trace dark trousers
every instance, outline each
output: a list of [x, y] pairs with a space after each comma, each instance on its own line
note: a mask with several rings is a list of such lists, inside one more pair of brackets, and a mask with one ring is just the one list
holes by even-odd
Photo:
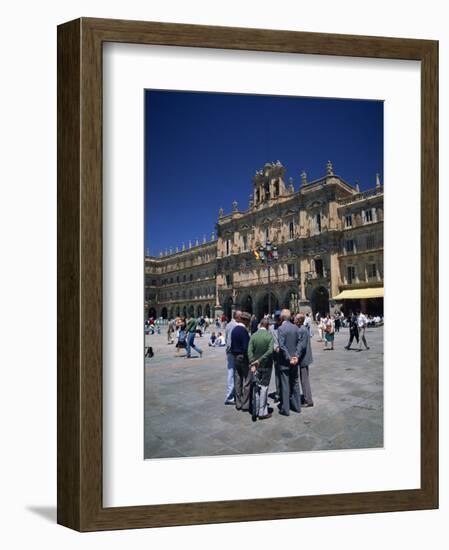
[[313, 404], [312, 394], [311, 389], [309, 377], [309, 365], [304, 365], [299, 368], [300, 373], [300, 377], [302, 392], [304, 399], [305, 404]]
[[350, 348], [355, 337], [358, 344], [359, 342], [359, 337], [358, 330], [356, 331], [350, 331], [350, 338], [348, 344], [347, 343], [347, 348]]
[[279, 365], [280, 377], [280, 411], [289, 416], [290, 409], [296, 412], [300, 413], [300, 401], [299, 378], [299, 365], [293, 366]]
[[251, 375], [249, 367], [248, 358], [243, 355], [235, 355], [234, 383], [235, 395], [235, 404], [237, 409], [241, 409], [247, 411], [249, 410], [251, 387]]
[[273, 354], [274, 371], [275, 381], [276, 395], [279, 399], [280, 395], [280, 377], [279, 362], [278, 355], [275, 351]]

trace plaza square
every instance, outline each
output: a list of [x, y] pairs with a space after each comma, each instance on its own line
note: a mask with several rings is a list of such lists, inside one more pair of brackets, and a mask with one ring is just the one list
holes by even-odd
[[[357, 352], [355, 347], [349, 351], [344, 349], [348, 340], [348, 329], [343, 329], [336, 335], [334, 351], [323, 351], [324, 344], [317, 341], [316, 330], [312, 340], [314, 362], [310, 368], [311, 385], [314, 396], [314, 407], [301, 409], [301, 414], [292, 413], [289, 417], [279, 415], [275, 404], [269, 399], [274, 412], [271, 420], [252, 422], [250, 415], [223, 404], [226, 385], [226, 354], [224, 348], [209, 348], [207, 342], [210, 332], [196, 339], [196, 344], [204, 350], [202, 358], [187, 359], [183, 356], [175, 358], [174, 345], [168, 345], [164, 327], [160, 334], [146, 335], [146, 343], [154, 349], [154, 357], [145, 360], [145, 458], [167, 458], [327, 450], [377, 448], [383, 446], [383, 327], [367, 329], [366, 336], [370, 349]], [[270, 393], [275, 390], [274, 373], [270, 383]]]

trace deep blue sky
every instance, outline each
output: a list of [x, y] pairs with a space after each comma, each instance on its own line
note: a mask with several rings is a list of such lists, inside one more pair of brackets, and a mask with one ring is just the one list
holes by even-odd
[[252, 187], [252, 176], [265, 163], [280, 160], [286, 169], [286, 182], [292, 176], [296, 191], [299, 186], [301, 171], [306, 170], [309, 182], [326, 174], [326, 160], [332, 160], [335, 172], [352, 185], [358, 180], [362, 190], [375, 186], [375, 172], [380, 173], [383, 183], [383, 101], [349, 100], [253, 95], [145, 90], [145, 249], [155, 256], [161, 251], [197, 239], [201, 241], [204, 233], [209, 238], [217, 220], [219, 207], [223, 207], [226, 213], [231, 212], [231, 204], [234, 199], [238, 201], [239, 209], [246, 211]]

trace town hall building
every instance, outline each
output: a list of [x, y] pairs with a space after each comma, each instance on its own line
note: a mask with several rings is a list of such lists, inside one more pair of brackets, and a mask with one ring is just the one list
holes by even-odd
[[297, 311], [325, 314], [337, 310], [345, 311], [360, 309], [366, 313], [383, 314], [383, 187], [377, 174], [372, 189], [361, 192], [358, 185], [352, 186], [334, 172], [332, 163], [328, 160], [325, 176], [309, 182], [305, 171], [301, 174], [299, 188], [295, 189], [293, 180], [285, 181], [285, 167], [278, 161], [265, 164], [253, 177], [253, 187], [247, 207], [241, 209], [235, 200], [229, 213], [220, 208], [215, 230], [210, 237], [161, 253], [159, 257], [145, 256], [145, 316], [150, 317], [200, 316], [215, 317], [224, 313], [229, 318], [233, 309], [242, 309], [260, 317], [284, 307]]

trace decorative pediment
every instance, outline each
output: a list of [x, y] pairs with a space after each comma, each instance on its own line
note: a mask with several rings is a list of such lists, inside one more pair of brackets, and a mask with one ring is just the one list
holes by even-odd
[[241, 231], [245, 231], [251, 229], [251, 226], [247, 224], [243, 224], [240, 228]]
[[305, 206], [308, 208], [316, 208], [321, 207], [325, 204], [324, 201], [316, 200], [312, 201], [311, 201]]

